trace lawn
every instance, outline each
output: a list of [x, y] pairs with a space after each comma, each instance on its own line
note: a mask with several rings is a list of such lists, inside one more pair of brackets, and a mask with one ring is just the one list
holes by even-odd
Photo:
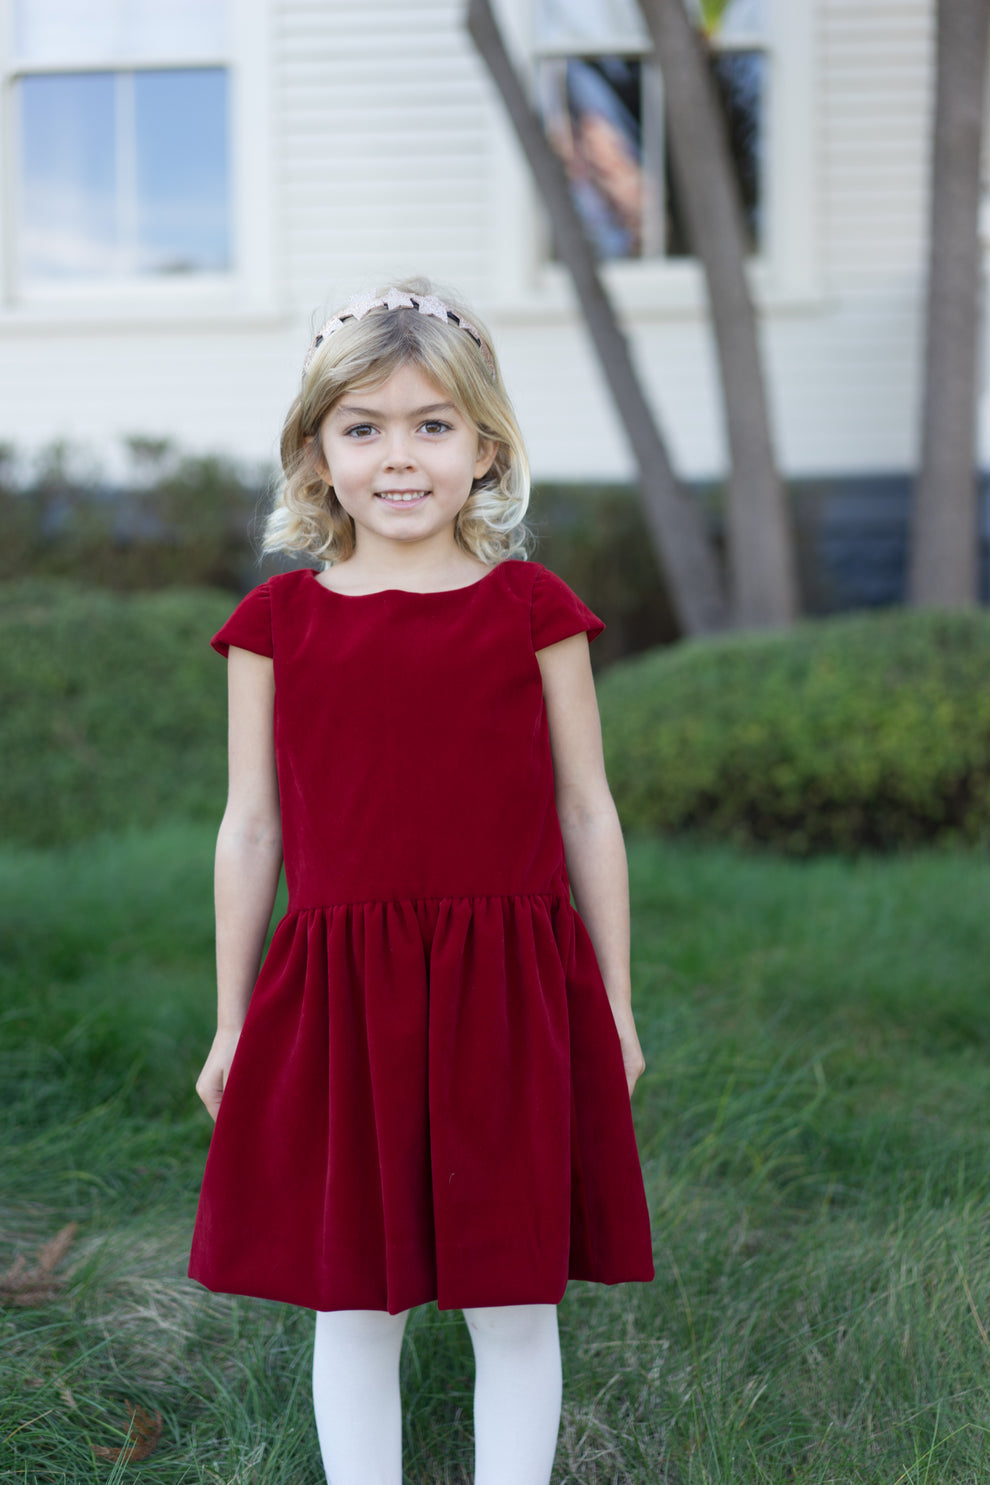
[[[985, 857], [975, 853], [796, 863], [647, 839], [631, 841], [637, 1007], [649, 1068], [635, 1101], [655, 1234], [658, 1280], [651, 1286], [572, 1286], [560, 1311], [567, 1381], [556, 1485], [806, 1482], [810, 1485], [974, 1485], [990, 1471], [990, 1172], [986, 1130], [990, 1093]], [[184, 1279], [186, 1247], [209, 1129], [190, 1089], [212, 1028], [210, 830], [176, 825], [44, 851], [12, 848], [0, 855], [3, 1143], [0, 1224], [0, 1480], [32, 1485], [137, 1479], [169, 1485], [315, 1485], [322, 1479], [307, 1397], [311, 1316], [284, 1307], [208, 1295]], [[466, 1481], [469, 1477], [471, 1350], [460, 1318], [427, 1308], [413, 1318], [404, 1355], [408, 1482]], [[134, 1438], [158, 1441], [142, 1462], [113, 1461], [134, 1408]], [[64, 1256], [40, 1250], [63, 1232]]]

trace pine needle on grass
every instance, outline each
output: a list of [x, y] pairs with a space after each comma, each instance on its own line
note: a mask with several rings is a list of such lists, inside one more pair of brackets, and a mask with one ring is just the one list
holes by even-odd
[[155, 1449], [161, 1437], [163, 1424], [161, 1413], [156, 1411], [153, 1415], [125, 1399], [125, 1406], [129, 1415], [124, 1445], [117, 1447], [90, 1445], [95, 1458], [113, 1462], [127, 1463], [148, 1458]]
[[5, 1303], [33, 1307], [49, 1303], [58, 1297], [66, 1281], [54, 1272], [73, 1244], [78, 1228], [78, 1222], [69, 1222], [54, 1237], [38, 1249], [34, 1263], [30, 1266], [23, 1255], [18, 1255], [9, 1269], [0, 1276], [0, 1304]]

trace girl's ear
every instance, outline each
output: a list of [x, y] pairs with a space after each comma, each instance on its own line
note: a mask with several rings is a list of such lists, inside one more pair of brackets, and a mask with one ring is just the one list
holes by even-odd
[[479, 436], [478, 453], [474, 470], [474, 479], [481, 479], [490, 470], [498, 451], [499, 445], [497, 441]]

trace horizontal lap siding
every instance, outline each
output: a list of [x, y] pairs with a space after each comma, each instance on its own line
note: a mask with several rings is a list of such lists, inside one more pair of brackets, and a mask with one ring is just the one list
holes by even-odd
[[[313, 320], [352, 291], [408, 272], [428, 272], [460, 289], [487, 314], [501, 291], [496, 253], [499, 107], [462, 27], [464, 0], [274, 0], [271, 18], [273, 213], [277, 227], [277, 316], [268, 327], [52, 329], [51, 334], [0, 336], [0, 436], [34, 443], [65, 433], [99, 445], [117, 432], [172, 434], [189, 445], [258, 457], [271, 453]], [[763, 325], [778, 441], [785, 470], [793, 474], [908, 468], [914, 455], [925, 243], [934, 0], [815, 0], [815, 140], [808, 168], [813, 178], [818, 280], [804, 302], [766, 308]], [[517, 313], [491, 316], [538, 476], [580, 478], [631, 474], [628, 450], [577, 316]], [[710, 335], [702, 315], [657, 309], [630, 315], [632, 339], [679, 466], [688, 476], [709, 476], [725, 468], [720, 397]], [[56, 341], [59, 361], [75, 369], [71, 395], [52, 395], [50, 366]]]
[[[236, 311], [201, 329], [190, 312], [171, 323], [100, 324], [98, 307], [86, 323], [0, 329], [0, 437], [29, 448], [62, 436], [110, 456], [114, 439], [132, 433], [174, 437], [185, 447], [273, 461], [282, 415], [296, 388], [302, 356], [313, 326], [341, 297], [403, 273], [429, 273], [478, 297], [484, 293], [489, 251], [489, 161], [492, 103], [462, 24], [461, 0], [403, 3], [386, 0], [272, 0], [269, 29], [272, 141], [272, 209], [275, 225], [275, 308], [267, 323], [237, 322]], [[71, 386], [63, 396], [52, 389], [53, 347], [60, 367], [71, 368]]]
[[[932, 91], [933, 0], [815, 0], [814, 147], [807, 168], [812, 174], [816, 237], [816, 283], [804, 302], [775, 305], [772, 295], [760, 318], [781, 465], [789, 475], [907, 469], [915, 459]], [[502, 331], [504, 359], [532, 447], [534, 468], [540, 476], [630, 476], [633, 462], [581, 329], [516, 321]], [[630, 316], [639, 361], [679, 469], [692, 478], [723, 474], [726, 461], [720, 387], [708, 328], [702, 317], [644, 309]]]
[[817, 50], [819, 100], [819, 175], [823, 312], [803, 326], [780, 326], [773, 335], [776, 401], [781, 413], [783, 459], [793, 471], [807, 473], [909, 468], [915, 459], [927, 226], [928, 170], [933, 82], [933, 0], [819, 0]]
[[821, 81], [821, 182], [827, 288], [849, 296], [872, 295], [883, 289], [876, 281], [900, 278], [916, 290], [924, 270], [930, 124], [933, 99], [934, 0], [820, 0], [819, 61]]
[[490, 110], [470, 43], [462, 29], [463, 5], [457, 0], [433, 4], [398, 4], [383, 0], [317, 5], [285, 0], [277, 11], [275, 43], [276, 109], [287, 278], [296, 307], [330, 303], [358, 286], [417, 271], [453, 282], [469, 294], [482, 293], [487, 271]]
[[[817, 286], [805, 302], [775, 306], [772, 296], [761, 317], [779, 458], [788, 475], [908, 469], [915, 460], [932, 94], [933, 0], [815, 0], [814, 153], [808, 164], [815, 183]], [[581, 335], [537, 326], [511, 329], [505, 358], [515, 369], [538, 474], [631, 475], [632, 464], [608, 400]], [[699, 317], [645, 311], [633, 317], [638, 358], [678, 466], [687, 476], [705, 478], [724, 472], [725, 454], [721, 397], [708, 328]], [[566, 389], [552, 387], [554, 367], [568, 366]]]

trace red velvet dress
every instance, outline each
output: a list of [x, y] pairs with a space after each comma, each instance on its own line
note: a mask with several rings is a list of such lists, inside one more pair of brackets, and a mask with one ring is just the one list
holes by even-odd
[[206, 1286], [321, 1309], [374, 1308], [396, 1312], [435, 1298], [442, 1308], [558, 1302], [569, 1277], [612, 1283], [653, 1277], [649, 1224], [617, 1037], [589, 935], [569, 899], [537, 650], [583, 630], [593, 639], [604, 627], [562, 581], [538, 564], [510, 559], [468, 588], [427, 594], [390, 590], [366, 596], [335, 595], [306, 570], [275, 577], [248, 595], [212, 642], [223, 655], [231, 644], [274, 657], [275, 740], [289, 904], [261, 969], [216, 1123], [202, 1190], [189, 1272]]

